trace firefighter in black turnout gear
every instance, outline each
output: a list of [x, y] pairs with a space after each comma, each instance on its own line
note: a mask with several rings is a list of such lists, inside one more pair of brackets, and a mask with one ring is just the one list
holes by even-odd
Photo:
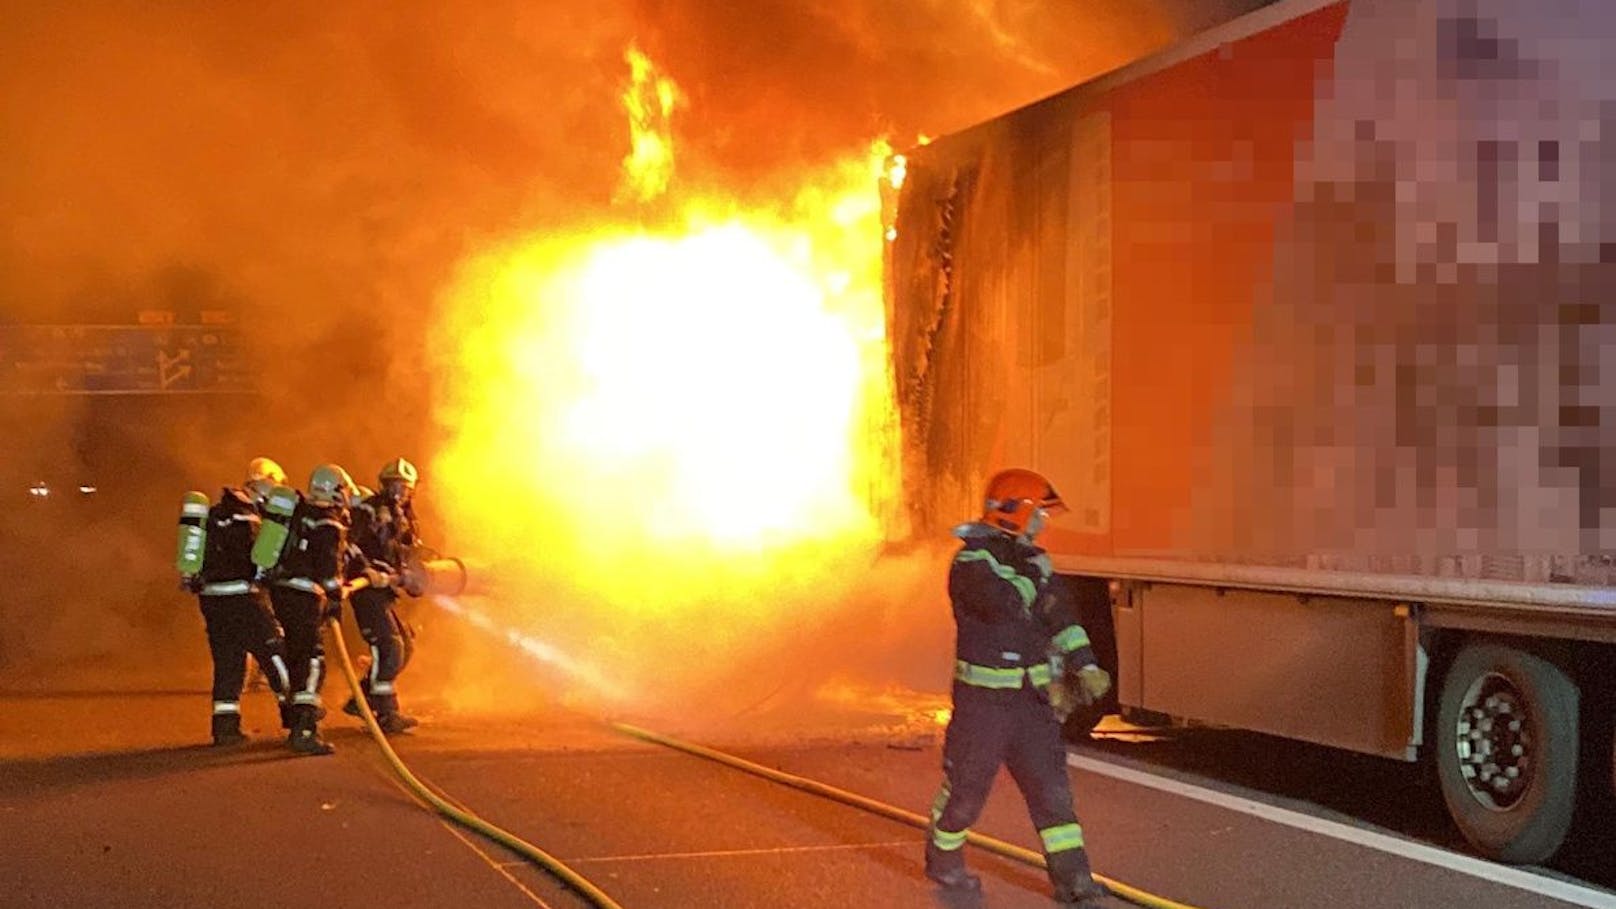
[[324, 674], [324, 653], [321, 629], [324, 618], [339, 616], [343, 597], [343, 561], [347, 548], [348, 514], [347, 503], [352, 481], [340, 466], [325, 464], [313, 470], [306, 493], [291, 514], [291, 535], [273, 573], [271, 596], [275, 613], [285, 630], [289, 672], [288, 745], [295, 751], [306, 754], [329, 754], [335, 750], [318, 735], [318, 721], [323, 713], [319, 694]]
[[250, 462], [243, 487], [223, 489], [218, 502], [209, 507], [203, 493], [189, 495], [182, 514], [181, 555], [182, 586], [198, 595], [213, 664], [212, 742], [216, 745], [231, 745], [246, 741], [241, 729], [240, 700], [245, 680], [248, 653], [255, 660], [278, 699], [284, 701], [290, 683], [283, 631], [272, 613], [267, 596], [256, 581], [257, 571], [251, 556], [261, 521], [260, 507], [271, 488], [284, 483], [285, 472], [269, 458], [257, 458]]
[[1109, 676], [1097, 666], [1074, 601], [1053, 572], [1047, 553], [1031, 541], [1051, 514], [1067, 510], [1048, 480], [1030, 470], [1013, 469], [1000, 472], [988, 482], [983, 519], [954, 529], [964, 543], [952, 562], [948, 583], [957, 632], [953, 711], [945, 736], [942, 788], [934, 804], [925, 864], [927, 876], [948, 889], [978, 891], [981, 881], [966, 869], [963, 852], [969, 826], [978, 818], [1000, 765], [1006, 766], [1022, 794], [1041, 839], [1057, 904], [1098, 909], [1106, 891], [1093, 880], [1083, 832], [1074, 810], [1060, 721], [1050, 703], [1049, 684], [1069, 673], [1079, 697], [1096, 702], [1109, 687]]
[[[352, 593], [351, 602], [355, 622], [370, 649], [370, 666], [361, 686], [380, 727], [387, 733], [400, 733], [417, 725], [417, 720], [400, 712], [395, 684], [414, 653], [413, 633], [406, 621], [397, 613], [398, 585], [404, 584], [413, 552], [420, 539], [412, 499], [419, 472], [407, 459], [397, 458], [385, 464], [378, 476], [380, 491], [368, 496], [354, 507], [350, 541], [356, 553], [349, 577], [366, 576], [369, 585]], [[359, 716], [358, 703], [350, 698], [343, 711]]]

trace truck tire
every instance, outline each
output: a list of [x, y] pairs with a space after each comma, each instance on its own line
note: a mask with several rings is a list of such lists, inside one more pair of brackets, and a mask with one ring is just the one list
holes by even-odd
[[1580, 691], [1563, 669], [1543, 657], [1502, 644], [1473, 642], [1460, 650], [1445, 677], [1438, 709], [1435, 759], [1444, 800], [1459, 830], [1478, 851], [1491, 859], [1513, 863], [1532, 864], [1547, 861], [1563, 844], [1570, 830], [1576, 798], [1579, 755]]

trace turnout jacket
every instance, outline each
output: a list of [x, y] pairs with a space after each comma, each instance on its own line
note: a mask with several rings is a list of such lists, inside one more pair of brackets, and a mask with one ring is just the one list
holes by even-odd
[[1085, 631], [1079, 622], [1077, 605], [1061, 579], [1051, 573], [1045, 550], [979, 522], [959, 525], [953, 533], [964, 542], [951, 564], [948, 584], [956, 626], [956, 677], [965, 683], [990, 688], [1020, 688], [1024, 676], [1037, 687], [1048, 683], [1052, 656], [1062, 658], [1056, 662], [1075, 668], [1097, 662]]
[[419, 542], [416, 518], [411, 503], [394, 500], [383, 493], [375, 493], [356, 506], [352, 514], [352, 527], [349, 538], [365, 562], [379, 570], [395, 573], [405, 567], [411, 549]]
[[292, 535], [277, 567], [280, 585], [336, 597], [342, 585], [343, 563], [348, 547], [347, 537], [349, 517], [347, 508], [341, 505], [319, 505], [302, 498], [297, 505], [292, 517]]
[[217, 503], [207, 513], [203, 563], [198, 576], [207, 593], [221, 588], [236, 593], [245, 593], [249, 584], [255, 579], [257, 570], [250, 556], [261, 521], [258, 506], [245, 491], [237, 488], [224, 488]]

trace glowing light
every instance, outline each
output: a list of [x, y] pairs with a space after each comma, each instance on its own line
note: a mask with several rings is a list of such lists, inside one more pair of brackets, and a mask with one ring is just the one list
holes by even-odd
[[[531, 617], [501, 614], [502, 623], [550, 622], [564, 608], [586, 635], [595, 661], [633, 676], [663, 655], [680, 665], [656, 673], [665, 688], [675, 672], [715, 671], [794, 608], [825, 608], [834, 593], [855, 584], [880, 544], [878, 509], [891, 493], [892, 423], [886, 368], [879, 181], [891, 149], [883, 142], [805, 174], [795, 195], [759, 205], [718, 190], [671, 197], [656, 223], [611, 224], [517, 239], [468, 259], [446, 297], [439, 329], [447, 350], [440, 417], [449, 434], [432, 467], [449, 528], [547, 596]], [[650, 108], [665, 120], [678, 90], [668, 87], [624, 96], [632, 125]], [[631, 50], [637, 85], [655, 84], [654, 67]], [[711, 663], [681, 657], [697, 652], [713, 655]]]
[[830, 224], [790, 223], [760, 213], [664, 233], [627, 229], [588, 236], [535, 240], [481, 261], [471, 282], [477, 321], [459, 365], [469, 406], [456, 416], [463, 430], [449, 467], [483, 474], [510, 474], [508, 489], [540, 491], [550, 508], [577, 508], [580, 489], [587, 490], [587, 509], [603, 516], [633, 516], [634, 532], [658, 546], [687, 542], [753, 550], [790, 538], [873, 532], [869, 510], [853, 485], [870, 442], [859, 421], [877, 415], [882, 363], [878, 244], [862, 238], [861, 262], [841, 259], [851, 244], [836, 221], [856, 221], [864, 237], [880, 236], [875, 201], [866, 212], [832, 214]]
[[815, 692], [815, 698], [820, 702], [862, 712], [885, 714], [898, 719], [898, 725], [911, 731], [926, 732], [947, 724], [951, 716], [951, 708], [947, 705], [948, 695], [935, 692], [924, 692], [891, 686], [873, 688], [869, 686], [845, 680], [833, 680], [819, 686]]
[[624, 55], [629, 66], [631, 81], [622, 98], [629, 115], [630, 151], [623, 161], [623, 178], [618, 190], [618, 201], [647, 202], [658, 198], [666, 191], [674, 169], [671, 117], [682, 96], [675, 82], [661, 74], [650, 58], [636, 48], [630, 47]]
[[903, 154], [894, 155], [889, 159], [886, 171], [886, 179], [893, 190], [901, 189], [907, 175], [907, 159]]

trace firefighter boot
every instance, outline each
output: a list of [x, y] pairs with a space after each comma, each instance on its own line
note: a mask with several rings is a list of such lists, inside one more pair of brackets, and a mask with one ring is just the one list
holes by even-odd
[[[351, 696], [342, 706], [342, 712], [356, 718], [362, 718], [362, 712], [356, 697]], [[366, 678], [361, 680], [360, 687], [368, 704], [372, 707], [372, 713], [376, 712], [376, 706], [370, 695], [370, 680]]]
[[[293, 727], [295, 714], [293, 705], [283, 701], [279, 705], [281, 724], [282, 728], [290, 731]], [[323, 721], [327, 712], [323, 706], [318, 706], [315, 712], [316, 721]]]
[[982, 889], [981, 879], [966, 869], [962, 852], [958, 850], [948, 851], [939, 848], [933, 843], [927, 842], [925, 856], [925, 876], [944, 889], [953, 891], [978, 892]]
[[[381, 693], [367, 693], [368, 702], [376, 718], [378, 726], [387, 734], [403, 733], [419, 724], [415, 718], [402, 714], [399, 710], [397, 695], [390, 690]], [[391, 689], [391, 683], [388, 683], [387, 689]]]
[[1075, 849], [1054, 853], [1047, 856], [1048, 874], [1054, 889], [1054, 895], [1057, 905], [1070, 909], [1104, 909], [1108, 892], [1103, 886], [1094, 881], [1086, 850], [1080, 847]]
[[217, 713], [212, 716], [212, 743], [216, 746], [227, 746], [241, 744], [247, 740], [241, 729], [239, 713]]
[[292, 726], [288, 739], [288, 745], [294, 752], [310, 755], [326, 755], [334, 752], [335, 748], [319, 737], [317, 726], [318, 718], [314, 705], [295, 705], [292, 709]]
[[377, 715], [377, 723], [384, 733], [391, 734], [403, 733], [415, 727], [419, 724], [416, 718], [394, 711]]

